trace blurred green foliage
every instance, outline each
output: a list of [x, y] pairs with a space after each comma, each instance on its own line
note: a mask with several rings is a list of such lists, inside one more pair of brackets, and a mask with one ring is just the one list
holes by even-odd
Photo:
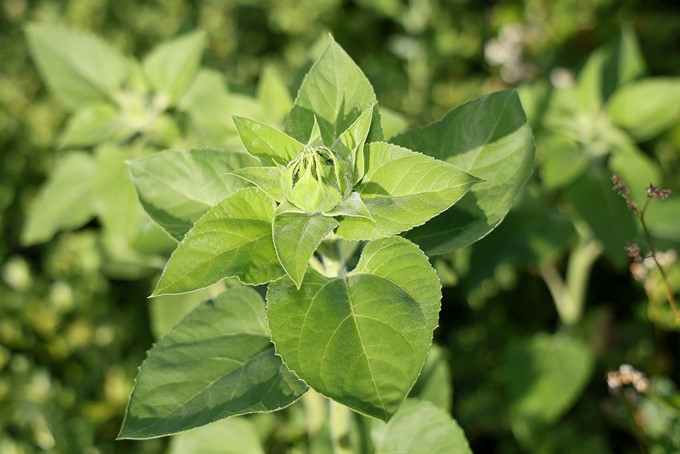
[[[447, 361], [428, 366], [415, 390], [444, 408], [451, 408], [475, 452], [672, 452], [680, 449], [677, 384], [680, 373], [678, 330], [655, 269], [644, 263], [630, 272], [625, 265], [625, 242], [640, 241], [640, 229], [622, 199], [611, 191], [610, 172], [620, 172], [641, 204], [645, 186], [651, 183], [676, 191], [669, 200], [652, 202], [646, 218], [659, 251], [679, 249], [680, 123], [672, 102], [680, 61], [680, 10], [673, 0], [583, 0], [477, 2], [469, 0], [291, 1], [258, 0], [210, 1], [0, 1], [0, 452], [179, 452], [224, 441], [210, 441], [236, 430], [245, 446], [258, 446], [265, 452], [326, 452], [325, 427], [312, 417], [319, 406], [309, 398], [279, 414], [234, 420], [218, 431], [141, 442], [115, 441], [136, 370], [151, 342], [186, 310], [197, 301], [181, 301], [169, 312], [151, 304], [151, 321], [146, 297], [166, 251], [141, 241], [142, 252], [157, 257], [129, 276], [130, 262], [111, 260], [113, 248], [102, 233], [115, 219], [85, 217], [44, 243], [28, 246], [20, 240], [40, 190], [69, 152], [86, 147], [86, 157], [105, 140], [65, 142], [71, 110], [52, 95], [29, 53], [25, 30], [29, 23], [62, 25], [90, 31], [127, 56], [141, 59], [160, 43], [198, 29], [207, 33], [200, 80], [192, 95], [213, 101], [210, 113], [179, 107], [170, 112], [175, 125], [149, 137], [152, 148], [201, 144], [223, 148], [234, 134], [229, 116], [237, 106], [279, 122], [283, 114], [264, 101], [273, 97], [292, 97], [324, 32], [330, 31], [372, 81], [381, 105], [401, 114], [412, 125], [424, 125], [470, 97], [517, 85], [535, 134], [539, 161], [535, 176], [518, 205], [500, 227], [479, 244], [433, 260], [446, 287], [435, 356]], [[628, 362], [651, 378], [651, 392], [640, 394], [629, 388], [608, 391], [605, 375]], [[96, 153], [120, 165], [134, 139], [123, 138], [113, 150], [103, 147]], [[680, 266], [673, 252], [664, 253], [668, 277], [676, 296], [680, 287]], [[566, 367], [573, 360], [582, 366], [565, 386], [556, 366]], [[615, 54], [629, 71], [618, 79], [609, 69]], [[663, 113], [665, 118], [642, 122], [636, 115]], [[655, 81], [671, 85], [645, 87]], [[283, 83], [264, 83], [272, 76]]]

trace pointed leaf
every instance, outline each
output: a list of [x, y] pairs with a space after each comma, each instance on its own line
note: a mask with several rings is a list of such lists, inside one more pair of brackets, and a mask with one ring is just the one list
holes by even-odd
[[293, 104], [293, 99], [279, 72], [272, 65], [266, 65], [263, 70], [257, 89], [257, 97], [268, 119], [278, 123], [283, 121], [291, 109]]
[[35, 200], [29, 210], [28, 218], [22, 234], [22, 244], [29, 245], [39, 243], [50, 239], [58, 230], [77, 228], [86, 223], [94, 215], [93, 196], [93, 190], [97, 178], [95, 162], [91, 156], [82, 152], [72, 152], [58, 161], [46, 184], [41, 188]]
[[371, 214], [366, 207], [357, 192], [352, 192], [347, 198], [342, 201], [332, 210], [324, 214], [328, 216], [341, 216], [360, 217], [372, 220], [373, 218]]
[[503, 91], [479, 98], [454, 109], [439, 121], [421, 129], [413, 130], [394, 139], [396, 143], [445, 161], [485, 181], [475, 185], [461, 201], [426, 224], [409, 232], [407, 236], [418, 244], [430, 255], [443, 254], [473, 243], [486, 235], [501, 222], [516, 199], [532, 172], [534, 160], [534, 148], [531, 131], [525, 117], [517, 93], [510, 91]]
[[257, 161], [244, 153], [239, 153], [220, 150], [198, 149], [186, 151], [166, 151], [129, 162], [135, 186], [141, 202], [148, 214], [173, 237], [180, 240], [199, 218], [213, 206], [237, 190], [248, 185], [244, 180], [228, 173], [246, 166], [257, 165]]
[[356, 121], [345, 131], [341, 134], [332, 147], [343, 159], [347, 160], [352, 164], [354, 179], [353, 183], [360, 181], [365, 172], [364, 147], [371, 125], [373, 106], [362, 113]]
[[64, 132], [60, 140], [61, 147], [71, 147], [90, 146], [106, 142], [119, 130], [121, 126], [117, 109], [109, 103], [97, 103], [78, 109], [69, 119]]
[[428, 454], [472, 454], [463, 430], [447, 413], [430, 402], [413, 399], [408, 399], [390, 421], [384, 425], [376, 424], [372, 432], [372, 437], [376, 446], [375, 453], [380, 454], [421, 453], [425, 447]]
[[275, 215], [273, 223], [273, 239], [277, 255], [285, 271], [295, 283], [297, 288], [300, 288], [309, 260], [321, 242], [338, 224], [337, 220], [318, 214], [313, 214], [290, 212], [280, 212]]
[[318, 120], [324, 144], [330, 145], [369, 107], [374, 106], [371, 130], [368, 141], [381, 140], [380, 118], [376, 103], [376, 96], [370, 83], [360, 69], [331, 37], [329, 43], [319, 59], [305, 76], [286, 124], [286, 129], [292, 136], [301, 141], [306, 141], [310, 136], [314, 123], [314, 116]]
[[242, 282], [252, 285], [263, 284], [279, 278], [285, 274], [277, 259], [272, 239], [272, 230], [271, 226], [276, 204], [274, 200], [258, 189], [250, 187], [239, 190], [215, 206], [196, 222], [194, 226], [186, 235], [172, 255], [165, 268], [153, 295], [184, 293], [206, 287], [227, 277], [238, 277]]
[[290, 405], [306, 391], [306, 386], [293, 375], [276, 355], [265, 324], [264, 303], [257, 292], [245, 287], [235, 287], [215, 299], [201, 304], [169, 332], [150, 352], [139, 373], [119, 438], [134, 439], [152, 438], [180, 432], [231, 416], [249, 413], [274, 411]]
[[423, 223], [445, 210], [458, 201], [478, 179], [443, 161], [391, 144], [379, 142], [369, 144], [365, 147], [366, 161], [366, 173], [356, 189], [373, 219], [354, 217], [348, 217], [342, 220], [337, 232], [339, 237], [355, 240], [373, 239], [403, 232]]
[[607, 111], [612, 122], [628, 131], [638, 141], [648, 140], [674, 125], [680, 124], [680, 78], [648, 78], [641, 81], [626, 85], [615, 92], [607, 106]]
[[620, 87], [643, 76], [645, 72], [645, 64], [636, 35], [631, 27], [624, 25], [617, 39], [605, 47], [605, 58], [602, 81], [603, 83], [603, 94], [605, 101]]
[[299, 291], [291, 280], [283, 279], [271, 284], [267, 296], [269, 326], [276, 349], [290, 369], [317, 391], [361, 413], [386, 420], [395, 412], [413, 385], [421, 369], [432, 340], [432, 333], [437, 324], [441, 295], [439, 282], [425, 255], [413, 244], [399, 236], [368, 242], [355, 270], [343, 277], [328, 278], [309, 268]]
[[206, 36], [204, 31], [196, 31], [179, 37], [159, 45], [150, 52], [143, 60], [143, 68], [153, 89], [161, 94], [167, 96], [167, 105], [171, 106], [176, 104], [185, 93], [197, 75], [202, 53], [206, 43]]
[[27, 28], [27, 35], [30, 51], [35, 59], [41, 74], [54, 94], [67, 108], [74, 109], [91, 103], [109, 100], [124, 82], [128, 72], [128, 64], [125, 57], [116, 49], [111, 47], [93, 35], [81, 31], [48, 25], [31, 24]]
[[241, 139], [247, 151], [253, 156], [258, 158], [266, 165], [278, 164], [286, 165], [304, 150], [304, 145], [286, 134], [272, 127], [257, 121], [235, 116], [233, 119]]
[[281, 188], [281, 170], [277, 167], [271, 166], [273, 167], [249, 167], [233, 170], [231, 174], [235, 175], [257, 186], [274, 199], [279, 202], [283, 201], [284, 197]]

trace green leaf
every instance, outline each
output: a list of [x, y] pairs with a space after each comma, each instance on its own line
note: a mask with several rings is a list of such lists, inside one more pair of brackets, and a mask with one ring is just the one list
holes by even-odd
[[264, 303], [256, 291], [243, 287], [236, 287], [199, 306], [170, 331], [150, 352], [139, 373], [119, 438], [124, 439], [140, 439], [158, 437], [183, 431], [231, 416], [249, 413], [274, 411], [289, 405], [306, 392], [306, 386], [293, 375], [275, 354], [265, 322]]
[[352, 192], [347, 198], [343, 200], [332, 210], [323, 214], [329, 216], [339, 216], [360, 217], [372, 220], [373, 218], [357, 192]]
[[111, 100], [126, 79], [128, 72], [128, 64], [125, 57], [115, 49], [94, 36], [84, 32], [50, 25], [30, 24], [26, 32], [30, 51], [43, 77], [56, 97], [68, 108], [73, 109], [97, 102]]
[[193, 430], [175, 435], [171, 438], [167, 454], [188, 454], [192, 453], [209, 454], [265, 454], [258, 435], [258, 431], [255, 422], [245, 417], [230, 417]]
[[485, 181], [475, 185], [461, 201], [424, 225], [408, 233], [407, 237], [414, 241], [429, 255], [443, 254], [473, 243], [486, 235], [500, 223], [516, 199], [532, 172], [534, 161], [534, 148], [531, 131], [525, 117], [517, 94], [512, 91], [503, 91], [476, 99], [454, 109], [437, 122], [423, 128], [410, 131], [394, 139], [394, 142], [445, 161]]
[[116, 108], [110, 104], [106, 103], [97, 103], [80, 108], [68, 120], [65, 130], [60, 139], [61, 147], [65, 148], [69, 147], [90, 146], [106, 142], [121, 128], [118, 112]]
[[619, 89], [611, 98], [607, 106], [607, 110], [610, 118], [613, 123], [625, 129], [639, 141], [644, 141], [652, 138], [680, 121], [680, 78], [650, 78], [637, 82], [631, 83]]
[[166, 151], [129, 162], [134, 182], [140, 201], [149, 215], [173, 237], [180, 240], [199, 218], [212, 207], [237, 190], [247, 186], [246, 181], [228, 173], [243, 167], [257, 165], [257, 161], [244, 153], [231, 152], [222, 150], [200, 149], [187, 151]]
[[287, 86], [286, 86], [279, 73], [272, 65], [266, 65], [263, 69], [257, 89], [257, 97], [268, 119], [278, 123], [283, 121], [293, 106], [293, 100]]
[[271, 166], [273, 167], [249, 167], [233, 170], [231, 174], [235, 175], [255, 185], [261, 189], [271, 197], [280, 202], [284, 200], [283, 193], [281, 187], [281, 170], [277, 167]]
[[646, 189], [651, 183], [659, 186], [663, 178], [661, 169], [656, 161], [643, 152], [634, 145], [619, 150], [610, 157], [607, 164], [612, 174], [618, 174], [626, 184], [629, 189], [632, 199], [637, 202], [638, 206], [642, 207], [647, 199], [647, 193]]
[[321, 242], [339, 224], [335, 219], [318, 214], [287, 212], [283, 211], [276, 214], [273, 221], [273, 239], [276, 252], [281, 264], [286, 272], [295, 283], [297, 288], [299, 289], [304, 277], [309, 260]]
[[371, 129], [368, 139], [369, 142], [383, 139], [380, 127], [380, 117], [376, 103], [376, 96], [370, 83], [360, 69], [340, 46], [330, 37], [328, 45], [319, 59], [305, 76], [292, 109], [286, 123], [286, 130], [299, 141], [307, 142], [312, 131], [315, 116], [319, 124], [324, 144], [331, 145], [369, 107], [374, 106]]
[[142, 64], [144, 72], [148, 78], [151, 86], [159, 94], [165, 96], [168, 106], [175, 105], [185, 93], [197, 75], [203, 50], [206, 44], [206, 36], [204, 31], [195, 31], [161, 44], [152, 50], [144, 59]]
[[574, 213], [584, 220], [596, 238], [603, 243], [605, 256], [613, 263], [621, 267], [626, 263], [625, 244], [637, 241], [638, 235], [638, 228], [634, 215], [627, 209], [625, 201], [612, 190], [611, 176], [608, 172], [602, 174], [591, 171], [583, 175], [570, 186], [565, 193], [565, 197]]
[[409, 397], [414, 397], [424, 401], [429, 401], [449, 414], [451, 410], [453, 391], [450, 368], [446, 358], [447, 353], [445, 349], [433, 343], [428, 353], [426, 361], [420, 374], [415, 384], [409, 393]]
[[268, 323], [276, 349], [290, 369], [315, 390], [361, 413], [386, 420], [395, 412], [413, 385], [422, 367], [432, 340], [432, 333], [437, 324], [441, 295], [439, 282], [425, 255], [413, 244], [399, 236], [369, 242], [365, 247], [357, 267], [345, 276], [332, 278], [326, 277], [309, 268], [300, 289], [290, 280], [283, 279], [271, 284], [267, 296]]
[[287, 164], [302, 152], [305, 146], [301, 143], [284, 133], [272, 127], [260, 122], [241, 117], [234, 117], [233, 119], [241, 139], [247, 151], [253, 156], [259, 159], [266, 165], [278, 164], [283, 165]]
[[153, 296], [188, 292], [206, 287], [227, 277], [236, 277], [244, 283], [252, 285], [263, 284], [279, 278], [285, 274], [277, 258], [272, 239], [272, 221], [276, 205], [275, 201], [258, 189], [250, 187], [239, 190], [219, 203], [198, 220], [173, 253], [164, 270]]
[[372, 432], [372, 437], [376, 448], [375, 454], [397, 454], [426, 452], [430, 454], [472, 454], [468, 442], [462, 429], [447, 413], [430, 402], [413, 399], [408, 399], [390, 421], [382, 426], [376, 424]]
[[406, 131], [409, 125], [407, 120], [403, 115], [385, 107], [380, 107], [381, 126], [383, 131], [385, 140], [388, 140], [393, 137]]
[[645, 65], [643, 57], [641, 53], [636, 35], [631, 27], [623, 25], [618, 38], [604, 48], [606, 54], [604, 64], [602, 77], [603, 87], [602, 91], [605, 101], [620, 87], [643, 76], [645, 72]]
[[374, 109], [373, 106], [365, 110], [350, 127], [340, 135], [331, 148], [335, 151], [339, 153], [341, 158], [350, 162], [352, 166], [353, 175], [353, 184], [359, 182], [364, 175], [365, 171], [365, 164], [364, 147], [371, 125], [372, 114]]
[[507, 377], [507, 391], [510, 404], [510, 415], [513, 432], [521, 439], [528, 439], [547, 425], [555, 423], [568, 409], [579, 396], [590, 377], [593, 359], [587, 345], [575, 339], [539, 334], [529, 339], [511, 342], [506, 349], [503, 366], [503, 376]]
[[445, 210], [458, 201], [478, 179], [446, 163], [392, 144], [377, 142], [365, 146], [366, 164], [366, 173], [356, 189], [374, 220], [358, 217], [347, 217], [342, 220], [336, 232], [340, 237], [353, 240], [364, 240], [387, 236], [405, 231], [423, 223]]
[[95, 162], [90, 155], [82, 152], [71, 152], [57, 162], [47, 182], [40, 190], [35, 200], [29, 209], [28, 217], [23, 231], [21, 240], [24, 245], [30, 245], [40, 243], [50, 239], [56, 232], [62, 229], [71, 229], [79, 227], [86, 223], [94, 215], [93, 196], [93, 190], [97, 178]]

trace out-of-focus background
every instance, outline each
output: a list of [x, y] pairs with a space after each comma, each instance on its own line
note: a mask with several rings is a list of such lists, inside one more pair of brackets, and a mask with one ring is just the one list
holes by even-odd
[[[445, 287], [434, 357], [441, 359], [429, 392], [458, 420], [475, 452], [632, 452], [680, 452], [680, 342], [678, 326], [657, 267], [648, 260], [629, 266], [624, 246], [637, 241], [645, 255], [650, 251], [639, 222], [612, 188], [611, 174], [621, 174], [639, 208], [644, 205], [649, 183], [676, 191], [666, 200], [651, 200], [644, 218], [675, 298], [680, 288], [680, 57], [680, 5], [674, 0], [510, 0], [497, 2], [464, 0], [236, 0], [226, 1], [0, 0], [0, 453], [316, 452], [305, 438], [305, 413], [296, 406], [275, 415], [241, 418], [240, 426], [150, 441], [116, 441], [135, 374], [150, 347], [193, 302], [180, 298], [152, 301], [146, 299], [173, 246], [141, 215], [123, 161], [167, 148], [239, 147], [230, 116], [236, 113], [281, 124], [303, 76], [330, 32], [361, 68], [373, 85], [391, 131], [427, 124], [466, 100], [504, 88], [518, 88], [538, 145], [536, 170], [523, 196], [502, 225], [480, 243], [432, 260]], [[49, 66], [38, 67], [39, 38], [29, 44], [29, 24], [89, 32], [127, 58], [140, 61], [161, 43], [201, 29], [206, 35], [200, 72], [180, 102], [160, 108], [147, 98], [133, 95], [148, 88], [130, 81], [131, 95], [113, 105], [75, 105], [55, 90]], [[78, 58], [69, 32], [47, 45], [66, 59]], [[104, 129], [108, 115], [125, 123], [123, 129]]]

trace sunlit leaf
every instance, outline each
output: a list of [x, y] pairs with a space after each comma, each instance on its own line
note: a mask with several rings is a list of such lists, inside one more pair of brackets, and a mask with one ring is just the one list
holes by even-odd
[[196, 222], [172, 255], [158, 283], [154, 295], [183, 293], [206, 287], [229, 277], [237, 277], [244, 283], [254, 285], [266, 283], [279, 278], [284, 274], [274, 249], [271, 226], [276, 204], [274, 200], [258, 189], [250, 187], [239, 190], [215, 206]]
[[395, 412], [413, 385], [421, 369], [432, 340], [432, 331], [436, 327], [441, 297], [440, 286], [435, 273], [424, 254], [413, 244], [399, 236], [368, 242], [356, 268], [344, 277], [328, 278], [309, 268], [299, 291], [291, 280], [283, 279], [271, 284], [267, 296], [269, 325], [277, 351], [291, 370], [317, 391], [361, 413], [386, 420]]

